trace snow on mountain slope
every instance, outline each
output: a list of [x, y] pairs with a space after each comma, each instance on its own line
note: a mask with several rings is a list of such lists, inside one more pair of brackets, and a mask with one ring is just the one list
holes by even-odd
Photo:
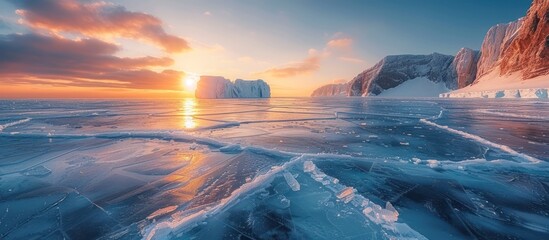
[[[409, 81], [416, 79], [421, 79], [429, 81], [433, 84], [443, 86], [446, 91], [450, 89], [457, 89], [458, 84], [466, 84], [474, 79], [474, 73], [471, 77], [471, 71], [476, 71], [475, 65], [478, 60], [478, 52], [464, 48], [459, 52], [457, 57], [435, 53], [428, 55], [400, 55], [388, 56], [384, 58], [374, 66], [366, 70], [347, 83], [336, 85], [332, 84], [321, 87], [314, 91], [312, 96], [334, 96], [338, 95], [355, 96], [377, 96], [388, 90], [393, 89]], [[392, 90], [393, 94], [385, 94], [384, 96], [394, 96], [394, 93], [399, 92], [407, 96], [426, 97], [436, 96], [441, 92], [434, 93], [420, 89], [410, 90], [414, 93], [405, 93], [398, 90]]]
[[381, 94], [385, 90], [395, 87], [409, 80], [422, 77], [436, 83], [442, 82], [450, 89], [456, 89], [456, 83], [452, 76], [454, 75], [452, 65], [454, 57], [452, 56], [435, 53], [428, 55], [403, 55], [387, 56], [372, 68], [367, 70], [356, 77], [350, 82], [350, 96], [373, 96]]
[[220, 76], [202, 76], [197, 84], [197, 88], [195, 92], [195, 97], [200, 98], [216, 99], [217, 98], [270, 98], [270, 87], [264, 80], [244, 80], [238, 79], [233, 82]]
[[518, 72], [508, 75], [500, 76], [500, 70], [498, 66], [496, 69], [485, 75], [474, 84], [458, 90], [446, 93], [440, 94], [439, 97], [456, 98], [548, 98], [549, 82], [549, 76], [547, 75], [540, 76], [530, 79], [524, 80], [520, 72]]
[[438, 97], [442, 93], [449, 91], [449, 90], [443, 82], [435, 83], [424, 77], [416, 78], [415, 79], [409, 80], [401, 84], [394, 88], [388, 89], [376, 96], [385, 97]]

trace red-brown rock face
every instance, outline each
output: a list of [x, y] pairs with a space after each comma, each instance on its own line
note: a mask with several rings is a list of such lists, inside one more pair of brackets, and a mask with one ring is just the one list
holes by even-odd
[[480, 56], [480, 52], [467, 48], [462, 48], [456, 55], [452, 64], [452, 65], [455, 70], [456, 74], [457, 88], [462, 88], [467, 86], [471, 84], [475, 79], [477, 72], [477, 66]]
[[501, 63], [500, 64], [501, 74], [506, 74], [522, 70], [523, 78], [526, 79], [549, 74], [549, 0], [534, 0], [523, 22], [522, 26], [506, 51], [502, 53]]

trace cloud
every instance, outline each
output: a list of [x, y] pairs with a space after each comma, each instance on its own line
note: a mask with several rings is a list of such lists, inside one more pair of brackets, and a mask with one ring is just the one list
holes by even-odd
[[30, 1], [8, 0], [19, 9], [15, 12], [21, 17], [20, 22], [34, 29], [57, 33], [66, 33], [81, 34], [85, 36], [98, 38], [121, 37], [146, 41], [156, 45], [168, 52], [180, 52], [191, 49], [185, 39], [166, 33], [162, 25], [162, 21], [154, 16], [144, 13], [128, 11], [125, 7], [105, 2], [81, 3], [76, 0], [38, 0]]
[[[259, 75], [267, 75], [280, 78], [286, 78], [304, 74], [308, 74], [316, 71], [320, 68], [320, 64], [322, 60], [331, 56], [332, 55], [340, 55], [338, 59], [349, 62], [358, 63], [362, 63], [362, 60], [346, 56], [349, 52], [352, 53], [352, 49], [353, 39], [348, 37], [339, 37], [338, 33], [338, 37], [330, 40], [325, 44], [324, 49], [320, 52], [314, 49], [309, 50], [309, 56], [303, 60], [298, 62], [289, 63], [283, 66], [271, 68], [259, 73]], [[348, 53], [342, 56], [343, 52]]]
[[116, 45], [95, 39], [70, 40], [58, 37], [45, 36], [36, 34], [11, 34], [9, 35], [0, 35], [0, 79], [1, 83], [13, 83], [17, 84], [28, 83], [40, 83], [56, 85], [77, 86], [112, 87], [142, 89], [180, 90], [180, 80], [184, 73], [172, 70], [164, 70], [159, 72], [147, 69], [153, 67], [158, 68], [173, 65], [173, 60], [169, 58], [143, 57], [137, 58], [123, 58], [112, 55], [121, 49]]
[[348, 49], [352, 46], [353, 42], [353, 39], [349, 38], [336, 38], [338, 39], [333, 39], [329, 41], [328, 42], [326, 45], [328, 48], [337, 49]]
[[259, 74], [264, 75], [269, 75], [273, 77], [281, 78], [285, 78], [310, 73], [315, 71], [320, 68], [320, 63], [322, 58], [322, 54], [318, 53], [315, 49], [309, 49], [309, 56], [303, 60], [299, 62], [290, 63], [280, 67], [271, 68], [264, 71]]
[[363, 64], [366, 62], [363, 59], [351, 57], [339, 57], [338, 59], [342, 61], [353, 63], [359, 64]]
[[210, 11], [206, 11], [202, 14], [206, 16], [211, 16], [212, 15]]

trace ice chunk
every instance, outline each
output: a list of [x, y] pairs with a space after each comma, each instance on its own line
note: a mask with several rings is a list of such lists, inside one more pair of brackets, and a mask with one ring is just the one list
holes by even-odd
[[435, 160], [431, 160], [433, 159], [429, 160], [426, 160], [427, 164], [427, 166], [432, 167], [430, 168], [435, 168], [439, 166], [439, 161]]
[[270, 98], [270, 87], [264, 80], [244, 80], [238, 79], [233, 82], [220, 76], [201, 76], [196, 88], [195, 97], [200, 98], [212, 99], [219, 98]]
[[299, 183], [294, 177], [291, 173], [286, 171], [286, 172], [283, 173], [283, 175], [287, 183], [293, 191], [299, 191], [300, 189], [300, 185]]
[[312, 172], [314, 171], [316, 167], [312, 162], [313, 161], [305, 161], [304, 164], [304, 172]]
[[348, 203], [352, 200], [354, 199], [356, 190], [352, 187], [347, 187], [338, 193], [337, 197], [342, 200], [346, 203]]
[[242, 151], [242, 147], [238, 144], [233, 144], [235, 145], [230, 145], [222, 147], [218, 150], [221, 152], [228, 153], [238, 153]]

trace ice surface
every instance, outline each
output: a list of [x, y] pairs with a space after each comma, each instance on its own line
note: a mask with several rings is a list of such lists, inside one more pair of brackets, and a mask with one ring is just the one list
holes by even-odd
[[217, 100], [195, 99], [149, 101], [0, 101], [0, 125], [4, 126], [0, 134], [0, 239], [143, 239], [425, 239], [549, 239], [548, 212], [549, 101], [537, 100], [406, 99], [360, 98], [315, 99], [291, 98], [251, 100]]

